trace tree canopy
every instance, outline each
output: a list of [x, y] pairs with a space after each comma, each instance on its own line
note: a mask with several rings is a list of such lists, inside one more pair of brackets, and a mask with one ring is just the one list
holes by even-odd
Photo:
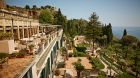
[[126, 36], [127, 34], [127, 30], [125, 29], [124, 28], [123, 36]]
[[30, 9], [30, 7], [31, 6], [27, 5], [26, 4], [25, 9]]
[[78, 61], [73, 63], [75, 70], [76, 68], [77, 74], [77, 78], [81, 78], [80, 77], [81, 70], [82, 72], [85, 68], [81, 63], [81, 59], [78, 59]]
[[111, 23], [109, 23], [109, 24], [102, 27], [103, 36], [104, 35], [108, 36], [107, 37], [107, 43], [110, 43], [111, 42], [113, 38], [112, 27]]
[[53, 23], [54, 17], [53, 19], [53, 14], [51, 13], [49, 9], [44, 9], [46, 10], [42, 10], [39, 16], [39, 22], [42, 23], [51, 23], [49, 24]]
[[101, 29], [101, 24], [99, 20], [98, 22], [98, 18], [100, 17], [97, 16], [95, 12], [94, 11], [89, 19], [90, 20], [86, 28], [86, 34], [85, 35], [87, 40], [91, 42], [92, 42], [93, 47], [94, 49], [94, 45], [95, 41], [99, 39], [102, 32]]
[[138, 41], [139, 40], [135, 37], [130, 35], [127, 35], [123, 37], [122, 40], [123, 45], [127, 46], [133, 44], [133, 43], [137, 43]]

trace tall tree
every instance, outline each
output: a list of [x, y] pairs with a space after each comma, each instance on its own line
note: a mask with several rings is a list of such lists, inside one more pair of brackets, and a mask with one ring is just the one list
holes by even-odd
[[89, 21], [90, 19], [89, 24], [86, 28], [86, 35], [85, 33], [86, 39], [91, 42], [92, 42], [93, 48], [93, 53], [94, 51], [94, 44], [97, 38], [101, 35], [101, 31], [100, 22], [98, 20], [99, 17], [96, 15], [97, 14], [93, 12], [93, 13], [89, 19]]
[[31, 6], [27, 5], [26, 4], [25, 9], [29, 10], [31, 8], [29, 7]]
[[61, 12], [60, 8], [59, 8], [57, 13], [55, 14], [54, 18], [55, 18], [54, 22], [56, 23], [54, 24], [62, 25], [64, 20], [63, 21], [63, 16]]
[[39, 16], [39, 22], [42, 23], [48, 23], [52, 24], [54, 19], [53, 16], [53, 14], [47, 9], [43, 10], [42, 10]]
[[[64, 16], [61, 12], [60, 7], [58, 10], [54, 15], [54, 24], [61, 25], [62, 25], [63, 29], [65, 29], [67, 23], [67, 19], [66, 16]], [[64, 31], [65, 33], [65, 30]]]
[[109, 23], [108, 27], [107, 25], [108, 29], [108, 37], [107, 40], [108, 38], [108, 43], [110, 43], [111, 42], [113, 38], [112, 27], [111, 23]]
[[127, 35], [122, 38], [122, 43], [124, 46], [128, 46], [134, 44], [132, 43], [137, 43], [138, 41], [139, 40], [135, 37], [130, 35]]
[[123, 34], [122, 38], [127, 35], [127, 30], [125, 28]]
[[42, 6], [41, 5], [41, 9], [44, 9], [46, 7]]
[[37, 6], [35, 5], [33, 5], [33, 9], [36, 10], [37, 8]]
[[122, 39], [121, 38], [123, 48], [125, 53], [125, 58], [127, 58], [128, 53], [131, 49], [131, 46], [134, 44], [138, 43], [138, 39], [136, 37], [129, 35], [124, 36]]
[[109, 23], [109, 24], [102, 27], [103, 36], [104, 35], [108, 36], [107, 37], [107, 43], [110, 43], [112, 40], [113, 36], [111, 23]]

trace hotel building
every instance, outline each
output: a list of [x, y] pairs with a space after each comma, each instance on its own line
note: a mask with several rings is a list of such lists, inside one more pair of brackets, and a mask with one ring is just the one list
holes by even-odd
[[[12, 38], [6, 40], [6, 39], [1, 38], [0, 43], [0, 52], [8, 53], [11, 54], [19, 51], [15, 50], [15, 47], [19, 49], [19, 50], [24, 49], [24, 48], [19, 48], [22, 44], [19, 42], [25, 40], [27, 43], [24, 45], [26, 49], [28, 44], [33, 44], [35, 45], [34, 52], [31, 59], [26, 59], [28, 60], [23, 62], [28, 62], [26, 65], [22, 66], [21, 65], [21, 70], [16, 74], [14, 74], [10, 77], [21, 78], [53, 78], [54, 72], [56, 66], [56, 62], [57, 54], [61, 46], [62, 48], [63, 44], [63, 40], [62, 38], [63, 30], [60, 25], [51, 25], [39, 24], [39, 22], [38, 20], [28, 16], [24, 14], [21, 14], [15, 11], [10, 12], [6, 10], [2, 9], [0, 11], [0, 33], [8, 33], [8, 32], [13, 34], [12, 37]], [[2, 78], [5, 78], [6, 75], [4, 76], [1, 75], [2, 71], [1, 70], [0, 74]], [[18, 71], [13, 68], [13, 72], [10, 73], [12, 73]], [[9, 68], [7, 67], [6, 67], [2, 69], [4, 70], [5, 68]], [[10, 74], [7, 74], [7, 78], [8, 76]], [[11, 67], [10, 69], [12, 69]], [[45, 40], [42, 40], [43, 39]], [[39, 45], [40, 44], [42, 45]]]

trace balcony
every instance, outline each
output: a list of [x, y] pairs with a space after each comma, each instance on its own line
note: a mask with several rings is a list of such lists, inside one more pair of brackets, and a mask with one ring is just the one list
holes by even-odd
[[[0, 69], [0, 77], [6, 78], [10, 77], [9, 78], [19, 77], [23, 77], [27, 71], [28, 71], [30, 67], [36, 63], [36, 67], [40, 69], [42, 67], [45, 60], [48, 55], [48, 54], [53, 46], [53, 45], [58, 38], [57, 33], [59, 31], [53, 31], [47, 34], [44, 33], [44, 34], [41, 33], [33, 36], [29, 38], [28, 37], [26, 43], [22, 44], [19, 42], [15, 42], [15, 45], [16, 43], [18, 49], [20, 50], [21, 49], [27, 48], [27, 45], [34, 44], [35, 46], [33, 52], [33, 54], [25, 56], [24, 58], [18, 58], [14, 57], [13, 59], [9, 59], [8, 62], [8, 64], [4, 64], [3, 67], [3, 69]], [[41, 43], [44, 45], [39, 48], [39, 45], [37, 44]], [[42, 38], [45, 38], [46, 40], [45, 42], [41, 41]], [[38, 61], [36, 61], [34, 60], [38, 59]], [[39, 56], [39, 60], [38, 58]]]

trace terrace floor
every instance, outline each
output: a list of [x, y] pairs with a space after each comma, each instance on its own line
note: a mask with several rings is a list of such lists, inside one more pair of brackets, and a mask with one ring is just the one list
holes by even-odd
[[92, 65], [90, 64], [88, 59], [86, 58], [88, 57], [73, 57], [69, 58], [66, 62], [66, 73], [68, 73], [73, 77], [77, 76], [76, 71], [73, 65], [74, 62], [77, 62], [78, 59], [82, 59], [81, 60], [82, 65], [86, 68], [84, 69], [92, 69]]
[[31, 56], [26, 56], [23, 58], [16, 58], [10, 59], [8, 60], [8, 64], [4, 64], [2, 69], [0, 69], [0, 78], [17, 78], [23, 71], [31, 62], [33, 60], [33, 56], [29, 55]]

